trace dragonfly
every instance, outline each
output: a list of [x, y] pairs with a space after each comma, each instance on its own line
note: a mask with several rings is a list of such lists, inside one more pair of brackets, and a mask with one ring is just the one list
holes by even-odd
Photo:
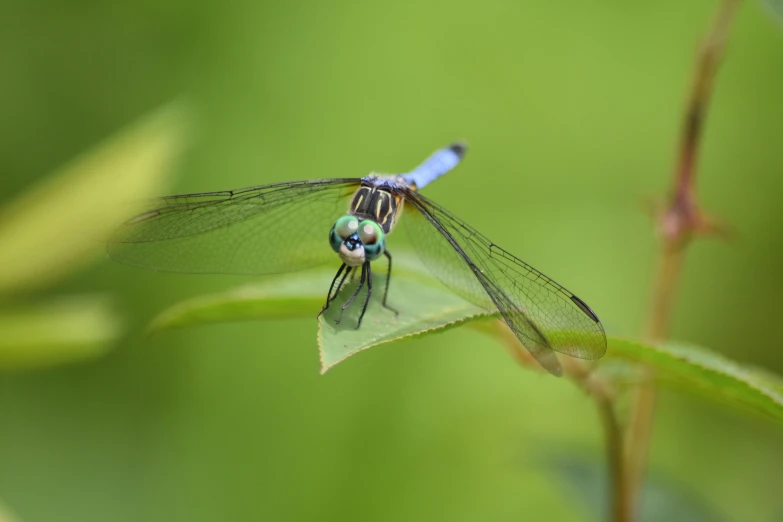
[[425, 266], [449, 289], [469, 302], [499, 315], [533, 358], [552, 374], [559, 375], [562, 369], [555, 352], [583, 359], [598, 359], [604, 355], [607, 343], [603, 326], [594, 311], [580, 298], [550, 278], [497, 245], [461, 219], [421, 194], [420, 190], [456, 167], [465, 156], [466, 146], [460, 142], [438, 150], [416, 168], [405, 174], [385, 175], [373, 173], [363, 177], [303, 180], [270, 184], [235, 190], [166, 196], [153, 201], [143, 211], [120, 226], [107, 243], [108, 257], [131, 266], [169, 272], [261, 275], [281, 273], [313, 267], [339, 258], [341, 264], [332, 280], [322, 312], [335, 300], [347, 277], [360, 277], [357, 288], [342, 306], [337, 323], [365, 286], [367, 290], [357, 324], [359, 329], [373, 291], [373, 263], [384, 258], [388, 266], [384, 283], [382, 303], [386, 308], [392, 271], [392, 256], [386, 245], [387, 238], [402, 221], [413, 247]]

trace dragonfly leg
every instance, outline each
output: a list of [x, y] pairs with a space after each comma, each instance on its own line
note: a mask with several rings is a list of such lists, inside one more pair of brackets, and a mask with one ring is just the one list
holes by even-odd
[[372, 279], [371, 266], [370, 262], [365, 262], [367, 270], [367, 282], [368, 290], [361, 313], [359, 317], [358, 322], [356, 328], [359, 329], [360, 327], [371, 297], [372, 291]]
[[334, 294], [331, 298], [331, 300], [334, 300], [339, 292], [343, 287], [343, 285], [345, 281], [349, 274], [349, 273], [353, 274], [352, 269], [354, 267], [347, 267], [347, 268], [340, 281], [335, 290]]
[[342, 318], [344, 312], [352, 303], [360, 292], [366, 281], [367, 269], [369, 262], [365, 262], [362, 267], [360, 282], [355, 291], [345, 304], [341, 307], [341, 311], [339, 317], [335, 320], [335, 324], [339, 324]]
[[327, 296], [327, 299], [325, 304], [322, 308], [317, 317], [320, 317], [321, 314], [328, 309], [330, 303], [337, 295], [346, 277], [351, 270], [351, 267], [347, 267], [347, 269], [335, 291], [333, 296], [332, 292], [335, 286], [335, 283], [347, 265], [343, 263], [337, 272], [331, 283]]
[[387, 300], [390, 281], [392, 269], [392, 257], [390, 253], [385, 250], [384, 254], [388, 259], [388, 269], [385, 286], [384, 296], [382, 302], [382, 306], [395, 313], [395, 315], [399, 315], [399, 311], [387, 305]]

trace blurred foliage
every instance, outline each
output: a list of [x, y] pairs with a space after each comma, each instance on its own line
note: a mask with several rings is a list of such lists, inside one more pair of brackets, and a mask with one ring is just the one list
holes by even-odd
[[18, 519], [12, 516], [5, 508], [1, 503], [0, 506], [0, 522], [17, 522]]
[[[199, 108], [197, 146], [185, 156], [182, 180], [172, 192], [218, 190], [285, 180], [402, 170], [442, 144], [464, 137], [472, 146], [464, 166], [428, 188], [426, 194], [587, 300], [615, 335], [633, 337], [642, 322], [655, 243], [638, 201], [666, 190], [694, 52], [715, 2], [531, 2], [261, 3], [150, 2], [74, 3], [8, 1], [0, 18], [0, 203], [7, 204], [91, 145], [184, 91]], [[315, 352], [317, 302], [307, 319], [218, 325], [148, 337], [140, 333], [156, 314], [184, 298], [223, 291], [249, 279], [148, 273], [105, 263], [57, 280], [39, 294], [113, 294], [121, 304], [131, 335], [101, 359], [29, 373], [0, 375], [0, 495], [24, 521], [402, 520], [587, 520], [583, 501], [570, 498], [536, 466], [513, 464], [545, 447], [601, 455], [603, 442], [593, 406], [581, 392], [549, 376], [519, 371], [495, 342], [464, 327], [371, 351], [320, 377]], [[778, 26], [749, 2], [741, 12], [718, 80], [700, 160], [700, 194], [706, 208], [731, 223], [737, 234], [733, 243], [699, 242], [689, 251], [673, 328], [673, 336], [777, 373], [783, 373], [781, 289], [783, 157], [778, 153], [783, 124], [783, 43]], [[686, 486], [729, 520], [772, 520], [783, 511], [779, 490], [783, 451], [778, 424], [663, 390], [650, 465]], [[331, 275], [318, 287], [324, 297]]]
[[0, 343], [0, 369], [7, 370], [11, 369], [36, 368], [102, 355], [110, 345], [119, 338], [121, 331], [120, 320], [107, 299], [99, 296], [89, 296], [48, 301], [35, 306], [15, 307], [0, 312], [0, 329], [3, 333]]
[[181, 147], [183, 118], [182, 110], [171, 106], [158, 111], [118, 136], [93, 149], [54, 174], [0, 210], [0, 339], [0, 370], [42, 367], [100, 355], [121, 335], [120, 321], [108, 297], [96, 294], [44, 300], [35, 304], [17, 304], [24, 294], [49, 286], [84, 265], [101, 251], [103, 239], [124, 219], [137, 203], [158, 193], [165, 187], [164, 175], [170, 172], [170, 163]]
[[53, 174], [39, 185], [0, 210], [0, 244], [3, 248], [3, 255], [0, 259], [0, 293], [11, 293], [38, 288], [50, 284], [79, 267], [102, 250], [102, 242], [116, 226], [133, 213], [134, 205], [160, 193], [167, 185], [164, 181], [164, 174], [170, 171], [172, 161], [182, 148], [183, 114], [174, 107], [167, 107], [139, 123], [119, 136], [94, 149]]
[[[687, 492], [687, 487], [672, 478], [653, 473], [645, 483], [638, 515], [639, 522], [666, 522], [677, 521], [700, 522], [719, 522], [729, 520], [706, 502]], [[589, 515], [584, 519], [598, 521], [607, 520], [608, 510], [605, 502], [608, 497], [606, 473], [603, 464], [579, 454], [572, 454], [540, 459], [542, 467], [552, 473], [568, 486], [569, 491], [583, 502]]]
[[771, 12], [772, 15], [777, 17], [777, 21], [783, 23], [783, 0], [763, 0], [766, 5]]

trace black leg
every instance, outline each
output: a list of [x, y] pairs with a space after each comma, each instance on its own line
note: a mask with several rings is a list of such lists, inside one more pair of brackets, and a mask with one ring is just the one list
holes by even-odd
[[388, 270], [386, 278], [385, 288], [384, 295], [382, 302], [383, 307], [387, 308], [395, 313], [395, 315], [399, 315], [399, 312], [395, 309], [387, 305], [387, 300], [390, 281], [392, 269], [392, 257], [390, 253], [385, 250], [384, 254], [388, 259]]
[[345, 278], [351, 270], [349, 266], [344, 275], [333, 296], [332, 295], [332, 290], [334, 289], [335, 283], [347, 265], [343, 263], [337, 272], [331, 284], [327, 295], [327, 299], [325, 304], [322, 308], [317, 317], [318, 317], [328, 308], [330, 303], [336, 296]]
[[361, 325], [363, 317], [364, 316], [370, 300], [372, 292], [372, 279], [371, 266], [370, 262], [365, 262], [367, 270], [367, 282], [368, 290], [362, 310], [358, 320], [358, 322], [356, 327], [358, 330]]
[[348, 300], [341, 308], [340, 316], [335, 320], [335, 324], [339, 324], [342, 318], [344, 312], [351, 304], [355, 299], [361, 290], [364, 285], [366, 280], [367, 268], [370, 264], [366, 261], [362, 268], [360, 282], [356, 289], [356, 290]]
[[342, 288], [345, 281], [348, 276], [352, 271], [353, 267], [348, 267], [335, 290], [334, 294], [330, 300], [334, 300], [337, 296], [339, 292]]

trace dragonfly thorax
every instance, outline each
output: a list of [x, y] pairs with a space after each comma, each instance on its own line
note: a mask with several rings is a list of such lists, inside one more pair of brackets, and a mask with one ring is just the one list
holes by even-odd
[[392, 189], [395, 182], [391, 177], [368, 176], [362, 180], [362, 184], [353, 195], [349, 208], [349, 213], [361, 219], [370, 219], [380, 225], [383, 231], [387, 234], [392, 232], [402, 211], [404, 202], [403, 197]]
[[332, 248], [340, 257], [345, 264], [351, 267], [358, 267], [369, 261], [373, 261], [382, 255], [385, 249], [385, 234], [380, 225], [371, 219], [360, 219], [353, 215], [346, 215], [336, 221], [329, 234], [329, 240]]

